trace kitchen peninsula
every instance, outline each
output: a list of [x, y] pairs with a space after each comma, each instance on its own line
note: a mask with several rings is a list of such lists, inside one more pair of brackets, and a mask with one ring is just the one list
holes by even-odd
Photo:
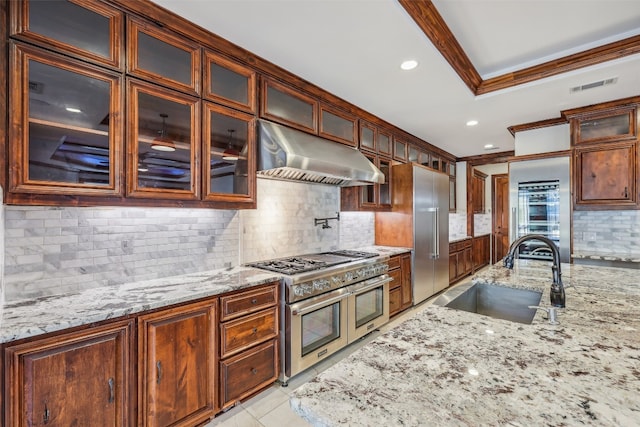
[[[559, 325], [550, 325], [544, 312], [539, 310], [531, 325], [520, 324], [447, 308], [433, 304], [322, 373], [296, 391], [290, 401], [292, 408], [315, 426], [351, 425], [355, 426], [549, 425], [637, 426], [640, 415], [640, 404], [637, 398], [640, 388], [640, 281], [635, 270], [562, 264], [562, 277], [566, 287], [567, 308], [559, 310]], [[548, 307], [551, 270], [546, 262], [519, 260], [511, 272], [497, 263], [474, 278], [474, 282], [544, 290], [540, 305]]]

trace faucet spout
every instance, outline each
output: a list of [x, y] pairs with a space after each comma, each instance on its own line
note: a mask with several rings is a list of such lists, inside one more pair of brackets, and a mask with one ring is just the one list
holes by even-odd
[[551, 305], [554, 307], [565, 307], [565, 293], [563, 284], [561, 278], [561, 268], [560, 253], [558, 248], [554, 242], [546, 237], [541, 235], [530, 234], [521, 237], [512, 243], [507, 254], [504, 259], [503, 263], [506, 268], [513, 269], [514, 261], [514, 257], [520, 244], [530, 240], [535, 240], [543, 242], [551, 250], [553, 257], [552, 273], [553, 279], [550, 293]]

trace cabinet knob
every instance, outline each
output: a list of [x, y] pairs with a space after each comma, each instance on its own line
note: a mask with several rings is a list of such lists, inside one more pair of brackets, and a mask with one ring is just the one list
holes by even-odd
[[46, 403], [45, 401], [45, 403], [43, 417], [43, 422], [44, 424], [48, 424], [50, 417], [50, 412]]
[[254, 297], [251, 301], [251, 303], [255, 305], [256, 304], [258, 303], [258, 300], [255, 298]]
[[258, 330], [258, 328], [256, 327], [254, 327], [252, 332], [253, 334], [257, 334]]
[[624, 190], [624, 198], [628, 198], [628, 187], [625, 187]]
[[259, 371], [255, 368], [252, 368], [251, 370], [252, 374], [256, 375], [258, 372]]

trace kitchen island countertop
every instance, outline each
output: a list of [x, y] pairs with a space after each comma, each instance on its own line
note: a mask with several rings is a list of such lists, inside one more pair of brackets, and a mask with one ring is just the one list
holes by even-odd
[[[637, 270], [562, 264], [562, 275], [566, 288], [567, 309], [559, 309], [559, 325], [548, 324], [544, 311], [538, 311], [532, 325], [521, 324], [451, 309], [433, 304], [416, 310], [415, 315], [345, 358], [296, 390], [290, 401], [292, 408], [315, 426], [400, 426], [561, 425], [640, 426], [640, 280]], [[474, 278], [474, 282], [543, 290], [541, 305], [548, 306], [551, 270], [546, 262], [518, 260], [512, 272], [496, 264]]]

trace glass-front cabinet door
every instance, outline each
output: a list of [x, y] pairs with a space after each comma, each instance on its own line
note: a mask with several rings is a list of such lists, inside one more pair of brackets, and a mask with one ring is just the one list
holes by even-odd
[[326, 105], [320, 104], [320, 119], [319, 136], [345, 144], [354, 147], [357, 145], [357, 135], [358, 129], [356, 117], [352, 115]]
[[256, 169], [255, 146], [255, 120], [254, 116], [210, 103], [205, 103], [204, 108], [204, 154], [203, 158], [205, 180], [204, 184], [205, 200], [211, 200], [235, 202], [242, 201], [253, 202], [255, 198], [255, 173]]
[[385, 208], [390, 208], [391, 206], [391, 160], [380, 158], [378, 160], [378, 166], [380, 170], [385, 176], [385, 184], [375, 184], [378, 186], [379, 198], [379, 203], [380, 207]]
[[78, 56], [112, 67], [120, 68], [122, 64], [123, 22], [123, 13], [100, 2], [85, 0], [59, 1], [25, 0], [23, 1], [12, 1], [11, 35]]
[[360, 121], [360, 127], [359, 146], [360, 150], [364, 150], [374, 152], [376, 151], [376, 134], [375, 127], [367, 123]]
[[10, 174], [10, 189], [17, 192], [30, 193], [103, 195], [118, 195], [122, 193], [119, 177], [122, 141], [122, 121], [121, 78], [118, 74], [30, 46], [12, 43], [10, 47], [12, 60], [11, 79], [16, 89], [12, 93], [10, 114], [10, 156], [12, 160]]
[[128, 61], [127, 65], [128, 71], [143, 78], [187, 92], [194, 94], [200, 94], [200, 71], [201, 53], [199, 45], [191, 41], [181, 37], [169, 31], [144, 22], [129, 18], [127, 25], [128, 44], [127, 55]]
[[315, 134], [317, 133], [318, 113], [318, 102], [312, 98], [294, 89], [271, 80], [266, 79], [262, 81], [261, 116], [267, 119], [271, 120]]
[[380, 129], [378, 129], [376, 135], [377, 150], [379, 154], [386, 155], [391, 157], [392, 153], [391, 134], [387, 132]]
[[204, 82], [204, 97], [214, 101], [238, 109], [252, 113], [256, 113], [256, 92], [257, 88], [256, 83], [256, 72], [250, 69], [213, 52], [209, 51], [205, 51]]
[[129, 99], [127, 125], [127, 137], [128, 141], [127, 152], [127, 192], [129, 196], [156, 198], [195, 199], [199, 198], [199, 175], [197, 171], [197, 160], [200, 154], [199, 145], [199, 102], [197, 98], [142, 82], [127, 80], [127, 90]]

